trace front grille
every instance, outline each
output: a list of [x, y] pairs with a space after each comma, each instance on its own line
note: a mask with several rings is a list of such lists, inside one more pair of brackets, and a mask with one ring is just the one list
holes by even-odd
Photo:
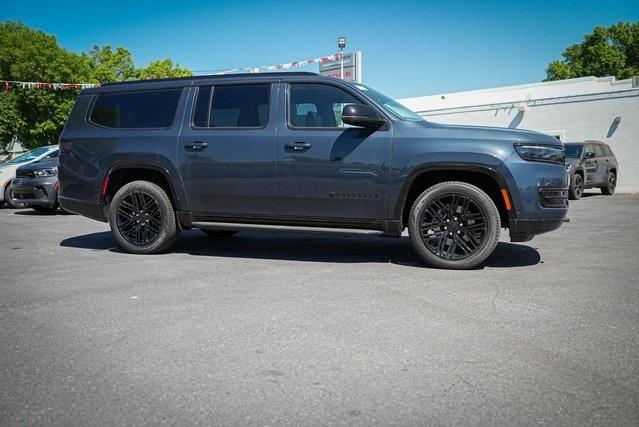
[[15, 193], [14, 191], [14, 198], [20, 200], [27, 200], [36, 199], [36, 198], [35, 194], [31, 193]]
[[568, 188], [547, 188], [545, 189], [540, 189], [539, 194], [540, 202], [543, 207], [554, 208], [564, 208], [568, 207]]

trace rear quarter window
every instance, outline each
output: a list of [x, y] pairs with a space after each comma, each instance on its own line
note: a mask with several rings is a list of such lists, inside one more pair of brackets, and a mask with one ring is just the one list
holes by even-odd
[[174, 119], [182, 89], [176, 89], [130, 92], [97, 95], [90, 116], [90, 121], [98, 125], [113, 128], [165, 128], [170, 127]]
[[614, 157], [614, 155], [610, 147], [608, 146], [603, 146], [604, 151], [607, 157]]

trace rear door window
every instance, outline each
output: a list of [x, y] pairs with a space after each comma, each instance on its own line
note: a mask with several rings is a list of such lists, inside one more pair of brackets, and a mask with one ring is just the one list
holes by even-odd
[[245, 85], [225, 85], [210, 87], [199, 87], [193, 117], [193, 126], [201, 128], [231, 128], [235, 127], [246, 128], [261, 128], [266, 126], [268, 121], [270, 90], [270, 84], [249, 84]]
[[175, 89], [144, 91], [140, 91], [97, 95], [90, 117], [90, 121], [99, 125], [111, 128], [166, 128], [172, 126], [182, 89]]

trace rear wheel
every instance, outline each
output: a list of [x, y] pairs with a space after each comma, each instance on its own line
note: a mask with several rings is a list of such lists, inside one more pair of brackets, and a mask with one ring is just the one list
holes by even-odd
[[609, 172], [607, 180], [607, 185], [600, 188], [603, 195], [613, 195], [615, 191], [616, 187], [616, 174], [613, 172]]
[[175, 213], [169, 197], [161, 187], [148, 181], [134, 181], [125, 185], [117, 191], [109, 207], [109, 222], [112, 232], [119, 246], [127, 252], [141, 254], [151, 254], [160, 252], [169, 248], [177, 239], [178, 231]]
[[572, 200], [577, 200], [581, 198], [583, 194], [584, 188], [583, 178], [581, 174], [575, 173], [572, 178], [570, 187], [569, 188], [569, 198]]
[[4, 198], [5, 202], [7, 205], [7, 207], [15, 209], [17, 208], [21, 208], [25, 207], [25, 204], [18, 202], [14, 202], [13, 197], [13, 192], [11, 183], [10, 183], [5, 187], [4, 194]]
[[412, 245], [420, 257], [433, 267], [453, 269], [470, 269], [484, 262], [493, 252], [498, 242], [500, 230], [500, 218], [498, 209], [488, 195], [477, 187], [467, 183], [451, 181], [434, 185], [422, 193], [415, 201], [410, 211], [408, 227]]
[[204, 229], [200, 229], [200, 231], [207, 235], [211, 237], [226, 237], [234, 235], [238, 233], [238, 231], [234, 230], [218, 230]]

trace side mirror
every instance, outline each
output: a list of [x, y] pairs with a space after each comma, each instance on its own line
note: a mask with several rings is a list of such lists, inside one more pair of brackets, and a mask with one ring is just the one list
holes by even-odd
[[375, 109], [368, 105], [360, 104], [350, 104], [345, 106], [342, 111], [342, 121], [347, 124], [372, 129], [376, 129], [381, 127], [386, 124], [386, 120], [379, 115]]
[[595, 157], [595, 153], [593, 152], [586, 152], [584, 158], [587, 159], [593, 158]]

